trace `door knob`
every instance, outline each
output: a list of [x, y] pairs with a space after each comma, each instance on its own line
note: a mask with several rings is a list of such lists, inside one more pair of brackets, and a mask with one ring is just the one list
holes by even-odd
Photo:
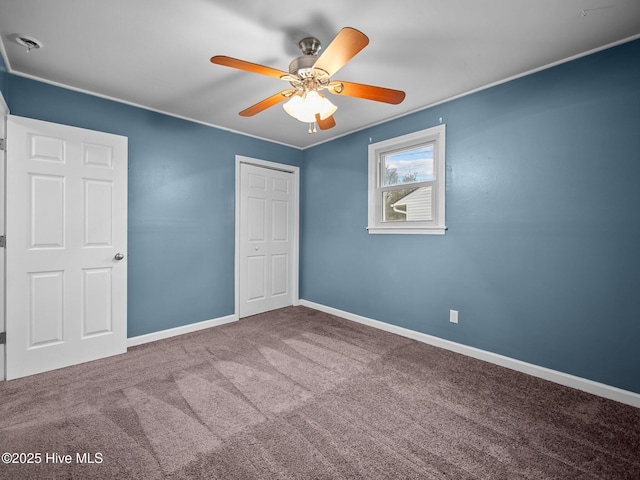
[[120, 260], [124, 259], [124, 254], [120, 253], [117, 253], [114, 257], [114, 259], [119, 261]]

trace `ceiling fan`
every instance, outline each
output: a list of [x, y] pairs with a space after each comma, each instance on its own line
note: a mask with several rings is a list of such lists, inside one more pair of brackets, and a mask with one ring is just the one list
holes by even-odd
[[283, 106], [286, 112], [298, 120], [309, 123], [309, 133], [316, 132], [315, 124], [322, 130], [330, 129], [336, 125], [333, 114], [337, 109], [322, 92], [325, 90], [332, 94], [359, 98], [392, 104], [399, 104], [405, 99], [405, 92], [386, 88], [331, 79], [332, 76], [369, 43], [368, 36], [353, 28], [345, 27], [340, 31], [320, 56], [321, 42], [315, 37], [305, 37], [298, 43], [303, 55], [294, 59], [290, 64], [288, 72], [226, 56], [215, 56], [210, 59], [212, 63], [277, 78], [289, 82], [292, 88], [288, 88], [265, 99], [240, 112], [241, 116], [249, 117], [261, 112], [283, 101], [288, 100]]

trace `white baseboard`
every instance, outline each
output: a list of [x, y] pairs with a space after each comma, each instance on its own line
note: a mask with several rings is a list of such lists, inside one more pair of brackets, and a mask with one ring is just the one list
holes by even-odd
[[237, 314], [227, 316], [195, 323], [173, 328], [151, 333], [133, 337], [127, 339], [127, 347], [130, 347], [156, 341], [167, 338], [217, 326], [233, 322], [238, 320]]
[[301, 299], [300, 305], [383, 330], [419, 341], [428, 344], [498, 365], [586, 392], [636, 407], [640, 408], [640, 394], [565, 373], [546, 368], [494, 353], [397, 326], [312, 302]]

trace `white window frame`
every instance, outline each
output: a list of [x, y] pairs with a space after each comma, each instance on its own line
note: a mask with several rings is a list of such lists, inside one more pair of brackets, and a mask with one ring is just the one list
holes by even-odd
[[[379, 142], [370, 144], [368, 149], [368, 234], [433, 234], [442, 235], [446, 232], [445, 212], [445, 124], [437, 126]], [[427, 182], [421, 182], [420, 185], [431, 185], [433, 189], [433, 220], [429, 221], [403, 222], [382, 222], [382, 216], [382, 184], [384, 176], [382, 170], [383, 156], [396, 151], [416, 148], [427, 143], [434, 143], [434, 180]]]

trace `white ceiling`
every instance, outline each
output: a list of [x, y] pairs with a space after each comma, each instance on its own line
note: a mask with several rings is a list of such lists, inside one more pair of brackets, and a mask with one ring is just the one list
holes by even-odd
[[[640, 0], [324, 0], [319, 2], [291, 0], [0, 0], [0, 31], [2, 52], [10, 72], [73, 88], [280, 143], [303, 148], [562, 61], [640, 35]], [[317, 36], [325, 48], [344, 25], [359, 29], [369, 37], [371, 43], [336, 74], [335, 79], [405, 90], [407, 97], [400, 106], [353, 98], [330, 96], [337, 107], [335, 128], [309, 135], [306, 125], [288, 116], [279, 104], [251, 118], [240, 117], [237, 112], [289, 86], [281, 80], [211, 64], [210, 56], [226, 55], [287, 71], [290, 60], [301, 54], [296, 43], [305, 36]], [[17, 35], [32, 36], [43, 43], [43, 48], [29, 53], [15, 41]]]

